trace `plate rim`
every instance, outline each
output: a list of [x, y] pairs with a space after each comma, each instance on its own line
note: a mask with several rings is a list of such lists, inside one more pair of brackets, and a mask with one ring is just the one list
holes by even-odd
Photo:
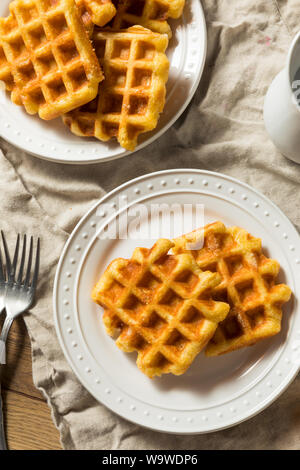
[[[234, 426], [253, 417], [262, 411], [274, 402], [288, 387], [292, 382], [298, 373], [300, 368], [299, 364], [294, 364], [288, 374], [284, 377], [283, 386], [276, 387], [268, 397], [260, 402], [253, 408], [249, 414], [245, 413], [239, 418], [233, 417], [231, 424], [212, 425], [209, 429], [191, 430], [187, 425], [179, 431], [159, 423], [156, 427], [147, 424], [131, 418], [125, 413], [123, 414], [106, 403], [105, 399], [100, 399], [95, 394], [88, 382], [78, 370], [76, 370], [75, 363], [64, 344], [63, 336], [60, 330], [59, 323], [59, 317], [57, 305], [58, 301], [57, 293], [59, 284], [59, 278], [61, 269], [66, 253], [79, 229], [87, 220], [93, 211], [104, 202], [116, 193], [152, 177], [159, 177], [168, 174], [181, 174], [192, 173], [204, 176], [209, 175], [237, 184], [248, 189], [274, 208], [288, 224], [299, 240], [299, 235], [294, 225], [279, 207], [266, 196], [251, 186], [233, 177], [224, 174], [206, 170], [198, 169], [178, 168], [176, 169], [164, 170], [146, 174], [125, 182], [106, 194], [95, 203], [92, 206], [79, 221], [70, 235], [65, 245], [61, 254], [55, 275], [53, 291], [53, 311], [55, 327], [59, 342], [68, 363], [80, 382], [98, 402], [109, 408], [112, 412], [129, 421], [145, 428], [165, 433], [180, 435], [194, 435], [214, 432]], [[165, 427], [158, 427], [159, 424]]]
[[[202, 36], [203, 52], [199, 69], [198, 74], [190, 90], [189, 95], [183, 104], [174, 115], [160, 130], [140, 144], [136, 148], [134, 151], [125, 151], [124, 153], [115, 155], [95, 158], [88, 157], [84, 159], [78, 159], [74, 160], [70, 159], [65, 160], [65, 156], [58, 154], [53, 157], [39, 154], [32, 150], [23, 147], [21, 143], [15, 141], [13, 135], [9, 136], [4, 133], [4, 125], [2, 131], [0, 125], [0, 137], [4, 139], [4, 140], [18, 149], [27, 153], [37, 158], [55, 163], [59, 163], [69, 165], [74, 165], [72, 164], [81, 165], [103, 163], [114, 160], [133, 155], [135, 153], [143, 149], [157, 140], [174, 125], [174, 124], [184, 112], [190, 103], [196, 92], [203, 74], [204, 67], [206, 62], [208, 42], [206, 20], [201, 0], [195, 2], [199, 8], [199, 12], [201, 19], [203, 38]], [[76, 141], [71, 145], [76, 147]]]

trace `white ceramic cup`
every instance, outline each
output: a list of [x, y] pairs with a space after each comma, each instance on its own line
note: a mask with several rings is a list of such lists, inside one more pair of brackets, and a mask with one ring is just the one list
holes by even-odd
[[267, 132], [275, 145], [283, 155], [297, 163], [300, 163], [300, 31], [294, 39], [289, 50], [286, 66], [276, 77], [271, 84], [266, 95], [264, 105], [264, 119]]

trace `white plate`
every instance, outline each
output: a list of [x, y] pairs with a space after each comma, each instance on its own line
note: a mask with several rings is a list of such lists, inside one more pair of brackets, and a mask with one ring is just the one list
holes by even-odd
[[[107, 195], [94, 206], [75, 228], [62, 254], [56, 274], [54, 293], [54, 314], [57, 333], [66, 357], [79, 379], [92, 395], [116, 413], [129, 420], [155, 430], [173, 433], [204, 433], [228, 427], [247, 419], [268, 406], [289, 384], [298, 372], [300, 352], [300, 318], [297, 314], [296, 300], [299, 296], [300, 256], [300, 245], [299, 236], [294, 227], [286, 217], [273, 203], [250, 187], [236, 180], [220, 174], [198, 170], [184, 170], [180, 169], [154, 173], [133, 180], [119, 187]], [[108, 221], [111, 225], [118, 215], [118, 198], [129, 206], [136, 202], [151, 203], [171, 203], [192, 204], [201, 203], [205, 205], [205, 224], [219, 219], [227, 225], [240, 225], [254, 235], [262, 238], [264, 249], [267, 255], [278, 259], [282, 267], [279, 280], [286, 282], [294, 292], [294, 298], [285, 306], [281, 333], [254, 346], [216, 358], [207, 358], [201, 353], [186, 374], [179, 377], [168, 375], [151, 380], [142, 374], [135, 365], [136, 354], [125, 354], [116, 347], [114, 341], [105, 334], [101, 319], [101, 310], [90, 298], [91, 289], [109, 262], [116, 257], [130, 257], [135, 246], [152, 246], [153, 240], [101, 240], [96, 235], [96, 228], [103, 228]]]
[[[9, 95], [0, 89], [0, 135], [10, 143], [38, 157], [64, 163], [92, 163], [106, 161], [125, 156], [130, 154], [113, 141], [106, 143], [91, 139], [87, 139], [76, 137], [65, 127], [60, 118], [49, 122], [43, 121], [36, 116], [30, 116], [22, 108], [15, 105], [10, 101]], [[200, 0], [191, 0], [186, 3], [183, 16], [178, 20], [170, 20], [173, 36], [167, 52], [170, 62], [170, 73], [167, 88], [167, 97], [165, 109], [160, 118], [157, 128], [152, 132], [140, 136], [138, 150], [149, 144], [162, 135], [178, 118], [183, 112], [192, 98], [199, 84], [205, 62], [207, 41], [205, 20]], [[7, 16], [10, 0], [0, 0], [0, 17]]]

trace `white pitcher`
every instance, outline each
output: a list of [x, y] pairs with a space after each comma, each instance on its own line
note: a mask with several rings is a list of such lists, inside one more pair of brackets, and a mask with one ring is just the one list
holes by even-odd
[[286, 66], [276, 77], [271, 84], [265, 97], [264, 110], [264, 119], [267, 132], [275, 145], [283, 155], [297, 163], [300, 163], [300, 31], [294, 39], [289, 50]]

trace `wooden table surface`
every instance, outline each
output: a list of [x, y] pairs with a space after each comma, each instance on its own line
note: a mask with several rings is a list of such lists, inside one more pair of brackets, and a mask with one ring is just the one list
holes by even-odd
[[[0, 376], [2, 387], [5, 429], [9, 450], [52, 450], [61, 449], [59, 434], [52, 421], [49, 408], [41, 392], [34, 387], [32, 377], [32, 367], [30, 342], [26, 328], [23, 320], [20, 316], [14, 323], [8, 338], [7, 351], [7, 364], [0, 367]], [[3, 323], [3, 317], [0, 322], [1, 328]]]

